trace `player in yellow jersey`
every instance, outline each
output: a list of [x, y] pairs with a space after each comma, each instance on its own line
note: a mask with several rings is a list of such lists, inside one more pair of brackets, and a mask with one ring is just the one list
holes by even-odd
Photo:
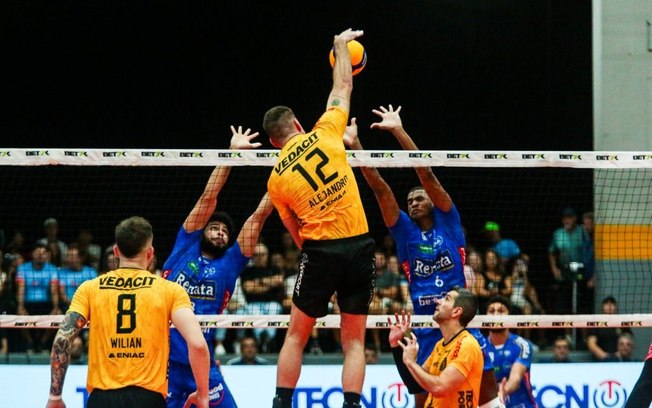
[[189, 396], [188, 402], [202, 408], [208, 408], [209, 352], [198, 321], [193, 312], [189, 297], [181, 286], [150, 273], [147, 269], [154, 255], [152, 226], [142, 217], [131, 217], [120, 222], [116, 228], [114, 253], [119, 259], [120, 268], [83, 283], [76, 292], [62, 324], [56, 335], [51, 354], [51, 385], [47, 408], [66, 408], [61, 397], [65, 376], [70, 360], [70, 346], [81, 330], [90, 322], [87, 388], [90, 394], [86, 405], [90, 408], [117, 408], [121, 407], [164, 408], [168, 385], [167, 376], [170, 320], [188, 343], [188, 353], [198, 390]]
[[478, 342], [466, 328], [467, 324], [474, 318], [478, 305], [477, 297], [468, 290], [457, 287], [447, 293], [444, 298], [436, 300], [437, 306], [433, 317], [439, 326], [443, 337], [436, 345], [430, 356], [422, 366], [415, 362], [419, 347], [415, 334], [406, 335], [410, 328], [410, 316], [405, 314], [400, 318], [396, 315], [396, 320], [390, 329], [389, 340], [401, 378], [409, 387], [420, 387], [429, 394], [425, 404], [425, 408], [474, 408], [478, 406], [480, 387], [484, 363], [484, 359]]
[[360, 397], [365, 373], [364, 338], [369, 304], [373, 296], [374, 268], [374, 242], [368, 235], [368, 225], [353, 172], [347, 161], [343, 138], [348, 119], [350, 97], [352, 90], [352, 71], [347, 43], [362, 35], [362, 31], [348, 29], [333, 38], [336, 58], [333, 70], [333, 86], [328, 98], [327, 109], [309, 133], [305, 131], [290, 108], [282, 106], [273, 107], [264, 115], [263, 126], [274, 146], [282, 149], [268, 182], [268, 193], [283, 223], [302, 252], [299, 273], [294, 290], [289, 328], [278, 359], [277, 388], [273, 404], [275, 408], [291, 408], [293, 392], [300, 375], [303, 351], [317, 318], [326, 315], [328, 302], [336, 291], [341, 314], [341, 341], [344, 357], [342, 384], [344, 395], [344, 407], [360, 407]]

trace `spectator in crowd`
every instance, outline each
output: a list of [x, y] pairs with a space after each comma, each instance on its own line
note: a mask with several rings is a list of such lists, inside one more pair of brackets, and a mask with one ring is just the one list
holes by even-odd
[[[551, 308], [550, 312], [554, 314], [572, 314], [573, 282], [583, 280], [584, 258], [585, 243], [588, 239], [585, 230], [577, 225], [577, 214], [573, 208], [567, 207], [562, 210], [561, 218], [562, 226], [554, 231], [548, 250], [549, 256], [549, 262], [553, 279], [550, 302]], [[578, 310], [576, 312], [590, 312]]]
[[67, 250], [67, 244], [58, 238], [59, 228], [58, 221], [54, 218], [49, 218], [45, 220], [43, 225], [45, 236], [37, 241], [37, 244], [45, 245], [49, 249], [50, 255], [50, 262], [58, 267], [62, 266]]
[[543, 314], [543, 309], [540, 303], [536, 289], [529, 279], [529, 263], [525, 257], [520, 255], [508, 263], [508, 272], [511, 276], [512, 286], [512, 293], [510, 299], [512, 306], [512, 313], [529, 315], [534, 313]]
[[465, 268], [466, 287], [470, 289], [476, 296], [479, 296], [479, 290], [478, 285], [479, 281], [479, 277], [484, 271], [484, 264], [483, 257], [480, 252], [474, 249], [472, 249], [467, 252], [466, 263], [467, 268]]
[[[50, 256], [48, 247], [44, 244], [37, 244], [32, 252], [32, 260], [23, 264], [18, 267], [16, 279], [17, 287], [17, 315], [62, 315], [59, 292], [58, 274], [56, 266], [49, 262]], [[23, 329], [21, 332], [27, 352], [41, 351], [48, 354], [55, 331], [47, 329]]]
[[113, 245], [107, 247], [104, 252], [100, 264], [100, 269], [98, 272], [99, 276], [110, 271], [118, 269], [119, 265], [119, 260], [118, 256], [114, 253], [113, 249]]
[[543, 359], [539, 362], [544, 363], [568, 363], [572, 362], [570, 358], [570, 353], [571, 343], [569, 339], [565, 336], [560, 336], [555, 339], [552, 350], [552, 356], [546, 359]]
[[226, 364], [229, 365], [267, 365], [271, 363], [262, 357], [258, 356], [258, 344], [256, 338], [251, 336], [244, 336], [240, 341], [240, 356], [229, 360]]
[[365, 357], [365, 363], [368, 364], [378, 364], [379, 362], [379, 353], [375, 345], [367, 343], [365, 346], [365, 351], [364, 349]]
[[93, 242], [93, 235], [89, 229], [84, 228], [79, 231], [77, 239], [74, 243], [79, 249], [80, 254], [85, 258], [85, 264], [97, 270], [100, 270], [100, 263], [102, 252], [100, 245]]
[[493, 249], [498, 254], [503, 265], [506, 265], [509, 260], [521, 254], [521, 250], [518, 244], [512, 239], [502, 238], [499, 224], [493, 221], [486, 221], [483, 231], [488, 243], [488, 248]]
[[301, 252], [297, 247], [289, 232], [283, 231], [281, 235], [281, 239], [282, 253], [285, 259], [285, 267], [292, 271], [292, 274], [296, 274], [298, 271]]
[[[253, 265], [246, 267], [243, 271], [240, 278], [243, 292], [246, 300], [245, 313], [249, 315], [274, 315], [283, 313], [282, 301], [285, 296], [284, 277], [283, 272], [271, 266], [269, 260], [269, 252], [268, 248], [265, 244], [259, 243], [255, 246], [251, 260]], [[262, 352], [271, 352], [271, 348], [276, 332], [276, 328], [255, 328], [254, 333], [259, 342]]]
[[29, 258], [31, 252], [29, 247], [26, 245], [24, 235], [21, 231], [15, 231], [11, 239], [7, 244], [5, 248], [6, 249], [5, 253], [16, 257], [20, 256], [24, 260]]
[[506, 274], [503, 265], [497, 252], [492, 249], [485, 250], [484, 262], [485, 270], [481, 275], [477, 276], [476, 287], [478, 294], [479, 305], [481, 313], [485, 313], [489, 299], [496, 295], [507, 297], [511, 297], [512, 291], [512, 277]]
[[[0, 260], [3, 260], [0, 264], [0, 313], [4, 313], [13, 314], [13, 312], [7, 310], [12, 307], [8, 304], [12, 295], [15, 296], [15, 293], [11, 293], [10, 277], [9, 273], [5, 268], [6, 263], [4, 261], [4, 254], [0, 249]], [[8, 337], [5, 329], [0, 329], [0, 355], [6, 355], [8, 352]]]
[[[609, 328], [590, 329], [587, 334], [586, 343], [588, 349], [591, 354], [594, 361], [608, 361], [617, 350], [618, 340], [619, 336], [623, 333], [633, 334], [629, 328], [619, 328], [607, 327]], [[618, 314], [618, 307], [616, 299], [612, 296], [608, 296], [602, 300], [602, 314]]]
[[[227, 347], [232, 348], [236, 354], [240, 354], [240, 340], [245, 336], [246, 330], [244, 329], [227, 330], [226, 328], [217, 328], [214, 335], [215, 345], [213, 353], [215, 357], [227, 354]], [[238, 315], [245, 315], [246, 300], [242, 288], [240, 275], [235, 282], [233, 293], [230, 299], [227, 307], [223, 310], [222, 314], [227, 315], [233, 314]]]
[[392, 255], [396, 255], [396, 244], [394, 239], [391, 234], [388, 233], [383, 236], [382, 242], [382, 246], [383, 252], [384, 252], [386, 257], [388, 257]]
[[148, 269], [151, 273], [158, 276], [162, 276], [162, 272], [158, 258], [154, 255]]
[[[532, 388], [530, 380], [530, 370], [533, 357], [533, 346], [528, 340], [510, 332], [508, 328], [489, 329], [488, 342], [488, 352], [493, 361], [497, 381], [500, 383], [500, 394], [505, 401], [506, 408], [536, 408], [537, 404], [532, 393]], [[489, 301], [486, 315], [509, 315], [511, 307], [509, 300], [505, 296], [495, 295]]]
[[390, 255], [387, 259], [387, 268], [390, 273], [399, 277], [399, 294], [390, 311], [392, 313], [400, 312], [404, 310], [409, 313], [413, 310], [413, 306], [409, 290], [409, 283], [406, 275], [402, 273], [399, 261], [397, 255]]
[[596, 277], [594, 272], [595, 268], [595, 250], [594, 246], [595, 224], [593, 212], [585, 212], [582, 216], [582, 227], [584, 231], [583, 264], [584, 265], [582, 279], [578, 279], [578, 313], [590, 314], [594, 312], [595, 295]]
[[633, 359], [634, 343], [634, 339], [632, 333], [622, 333], [618, 336], [616, 352], [608, 357], [606, 361], [611, 362], [636, 362], [641, 360]]
[[[522, 254], [508, 261], [507, 268], [507, 273], [511, 275], [512, 287], [512, 293], [510, 299], [512, 306], [511, 313], [520, 315], [543, 314], [544, 310], [540, 304], [538, 294], [536, 289], [529, 278], [529, 263], [526, 256]], [[531, 329], [526, 328], [515, 331], [521, 336], [532, 340], [531, 335]], [[536, 330], [535, 335], [537, 336], [536, 343], [544, 341], [544, 334], [542, 330]]]
[[71, 244], [67, 252], [64, 264], [58, 271], [58, 276], [60, 291], [61, 303], [66, 311], [69, 306], [71, 301], [76, 290], [83, 282], [97, 277], [97, 271], [90, 266], [86, 265], [84, 255], [76, 245]]
[[[16, 276], [18, 266], [23, 263], [22, 255], [18, 254], [14, 255], [6, 252], [0, 259], [0, 314], [16, 314], [17, 308], [17, 291]], [[13, 350], [15, 342], [16, 335], [15, 331], [8, 331], [4, 329], [0, 329], [0, 349], [5, 353]]]

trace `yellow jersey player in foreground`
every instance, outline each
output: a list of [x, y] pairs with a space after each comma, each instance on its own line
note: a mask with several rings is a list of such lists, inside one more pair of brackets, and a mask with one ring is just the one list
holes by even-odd
[[170, 320], [188, 343], [188, 354], [198, 389], [188, 397], [187, 406], [192, 403], [201, 408], [208, 408], [209, 351], [197, 319], [193, 312], [189, 297], [181, 286], [150, 273], [147, 269], [154, 255], [152, 225], [142, 217], [130, 217], [116, 226], [114, 254], [119, 258], [119, 269], [85, 282], [77, 289], [61, 326], [56, 335], [51, 353], [51, 384], [47, 408], [66, 408], [61, 396], [66, 372], [69, 365], [71, 344], [82, 329], [90, 322], [87, 388], [90, 394], [86, 405], [90, 408], [151, 407], [164, 408], [168, 387], [167, 376]]
[[447, 293], [444, 298], [436, 300], [437, 306], [433, 317], [441, 330], [443, 337], [436, 345], [430, 356], [422, 366], [415, 362], [419, 347], [415, 334], [406, 336], [410, 328], [410, 316], [403, 313], [402, 317], [395, 316], [395, 323], [389, 322], [391, 326], [389, 341], [399, 373], [406, 384], [420, 387], [429, 394], [425, 404], [425, 408], [474, 408], [478, 406], [480, 386], [484, 363], [484, 359], [478, 342], [466, 327], [475, 316], [478, 305], [477, 297], [468, 290], [457, 287]]
[[353, 172], [347, 161], [343, 137], [348, 120], [350, 95], [352, 91], [352, 70], [347, 43], [362, 35], [362, 31], [347, 29], [334, 38], [336, 61], [333, 68], [333, 86], [327, 102], [327, 109], [309, 133], [305, 131], [290, 108], [282, 106], [273, 107], [264, 115], [263, 126], [274, 146], [281, 149], [278, 160], [268, 181], [268, 193], [283, 223], [302, 252], [299, 272], [293, 294], [293, 303], [288, 331], [278, 359], [277, 388], [273, 403], [274, 408], [292, 408], [293, 393], [300, 375], [303, 349], [313, 329], [316, 318], [326, 315], [329, 301], [335, 292], [341, 313], [341, 341], [344, 358], [342, 381], [344, 396], [344, 407], [359, 407], [365, 370], [364, 339], [368, 309], [373, 295], [374, 275], [374, 242], [368, 235], [368, 225]]

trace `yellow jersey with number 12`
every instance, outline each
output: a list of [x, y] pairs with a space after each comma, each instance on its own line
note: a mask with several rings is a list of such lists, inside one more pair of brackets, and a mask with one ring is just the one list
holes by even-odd
[[305, 134], [296, 135], [283, 146], [268, 182], [268, 193], [278, 211], [281, 219], [297, 216], [300, 226], [299, 235], [305, 240], [322, 240], [346, 238], [363, 234], [368, 232], [368, 225], [353, 172], [348, 162], [343, 140], [343, 136], [348, 118], [347, 112], [338, 107], [331, 107], [324, 113], [311, 131]]
[[167, 371], [169, 352], [169, 332], [172, 312], [183, 307], [192, 308], [188, 294], [180, 285], [166, 280], [142, 269], [121, 268], [85, 282], [75, 292], [68, 312], [77, 312], [86, 318], [90, 325], [87, 388], [90, 393], [95, 388], [108, 390], [131, 386], [138, 386], [167, 396]]

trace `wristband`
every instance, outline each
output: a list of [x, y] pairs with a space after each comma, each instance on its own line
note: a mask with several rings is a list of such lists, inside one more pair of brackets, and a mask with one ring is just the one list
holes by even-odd
[[55, 396], [51, 394], [49, 396], [49, 400], [55, 401], [62, 400], [62, 396], [61, 395]]

